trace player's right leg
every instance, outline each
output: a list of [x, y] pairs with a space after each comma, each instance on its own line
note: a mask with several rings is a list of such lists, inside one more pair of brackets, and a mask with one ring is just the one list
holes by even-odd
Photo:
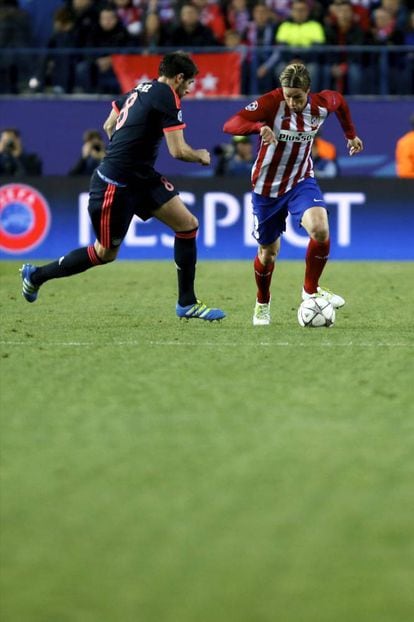
[[267, 197], [253, 193], [252, 198], [254, 221], [253, 237], [258, 241], [258, 251], [254, 261], [254, 273], [257, 289], [256, 301], [252, 320], [254, 326], [269, 325], [271, 320], [270, 312], [271, 296], [270, 289], [275, 262], [280, 249], [280, 235], [285, 228], [286, 210], [282, 199]]
[[114, 260], [119, 249], [104, 249], [97, 240], [94, 244], [87, 247], [82, 247], [74, 250], [55, 261], [45, 265], [37, 267], [31, 264], [24, 264], [20, 270], [22, 281], [22, 294], [28, 302], [35, 302], [37, 298], [40, 286], [48, 280], [70, 276], [83, 272], [95, 266], [105, 264]]
[[276, 241], [268, 245], [259, 245], [257, 254], [254, 261], [254, 272], [257, 289], [257, 295], [253, 318], [253, 325], [269, 325], [271, 320], [270, 311], [271, 298], [270, 287], [276, 258], [280, 249], [280, 240], [279, 237]]
[[[131, 210], [123, 210], [123, 200], [122, 196], [124, 189], [108, 183], [104, 182], [94, 173], [91, 183], [88, 208], [97, 239], [94, 244], [76, 249], [48, 264], [39, 267], [24, 263], [20, 271], [22, 279], [22, 294], [28, 302], [33, 302], [37, 299], [40, 286], [52, 279], [67, 277], [83, 272], [93, 267], [113, 261], [116, 257], [122, 240], [127, 230], [133, 214]], [[117, 210], [113, 209], [116, 204]]]
[[186, 207], [179, 196], [175, 195], [160, 207], [154, 211], [154, 215], [157, 219], [166, 224], [175, 232], [174, 249], [174, 260], [177, 268], [178, 288], [178, 300], [176, 306], [176, 313], [179, 318], [204, 320], [211, 321], [223, 319], [226, 315], [221, 309], [209, 307], [197, 299], [194, 287], [197, 257], [196, 238], [198, 227], [198, 220]]

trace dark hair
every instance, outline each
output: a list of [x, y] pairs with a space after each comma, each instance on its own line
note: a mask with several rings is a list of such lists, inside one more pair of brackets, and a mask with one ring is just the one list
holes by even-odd
[[164, 76], [168, 78], [172, 78], [179, 74], [183, 74], [186, 81], [198, 74], [198, 68], [188, 54], [182, 51], [177, 51], [172, 53], [171, 53], [164, 56], [159, 66], [159, 76]]
[[304, 89], [302, 90], [306, 91], [310, 88], [311, 82], [310, 76], [308, 71], [304, 64], [298, 63], [294, 63], [287, 66], [282, 72], [279, 77], [280, 83], [282, 87]]

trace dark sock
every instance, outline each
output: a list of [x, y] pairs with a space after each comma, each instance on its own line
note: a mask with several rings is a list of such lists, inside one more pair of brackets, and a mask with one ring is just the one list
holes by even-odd
[[66, 277], [83, 272], [94, 266], [104, 264], [98, 256], [93, 245], [76, 249], [65, 255], [58, 260], [37, 268], [35, 272], [31, 275], [30, 279], [35, 286], [39, 286], [51, 279]]
[[329, 239], [324, 242], [319, 242], [311, 238], [308, 245], [305, 263], [305, 270], [304, 289], [309, 294], [317, 293], [317, 288], [319, 284], [319, 279], [328, 259], [330, 247], [330, 241]]
[[177, 268], [178, 284], [178, 303], [182, 306], [187, 306], [196, 302], [196, 298], [194, 288], [195, 273], [197, 256], [196, 241], [197, 229], [186, 232], [176, 232], [174, 246], [174, 260]]
[[254, 262], [254, 266], [255, 278], [258, 290], [257, 291], [257, 301], [260, 303], [268, 303], [270, 299], [270, 287], [272, 276], [273, 271], [275, 266], [274, 262], [264, 265], [260, 262], [259, 257], [256, 255]]

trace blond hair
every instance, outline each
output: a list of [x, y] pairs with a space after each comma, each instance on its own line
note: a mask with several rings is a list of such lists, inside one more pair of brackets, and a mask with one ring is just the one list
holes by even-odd
[[310, 75], [306, 67], [301, 63], [293, 63], [285, 67], [279, 77], [280, 83], [282, 87], [293, 88], [298, 88], [307, 91], [309, 90], [311, 83]]

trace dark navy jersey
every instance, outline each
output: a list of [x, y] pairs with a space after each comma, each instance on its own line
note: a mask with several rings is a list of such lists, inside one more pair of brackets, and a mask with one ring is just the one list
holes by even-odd
[[140, 84], [129, 93], [121, 97], [112, 104], [119, 116], [105, 157], [98, 170], [107, 177], [123, 184], [135, 179], [148, 179], [155, 175], [154, 164], [157, 157], [160, 143], [165, 132], [185, 128], [183, 124], [180, 98], [168, 84], [155, 80]]

